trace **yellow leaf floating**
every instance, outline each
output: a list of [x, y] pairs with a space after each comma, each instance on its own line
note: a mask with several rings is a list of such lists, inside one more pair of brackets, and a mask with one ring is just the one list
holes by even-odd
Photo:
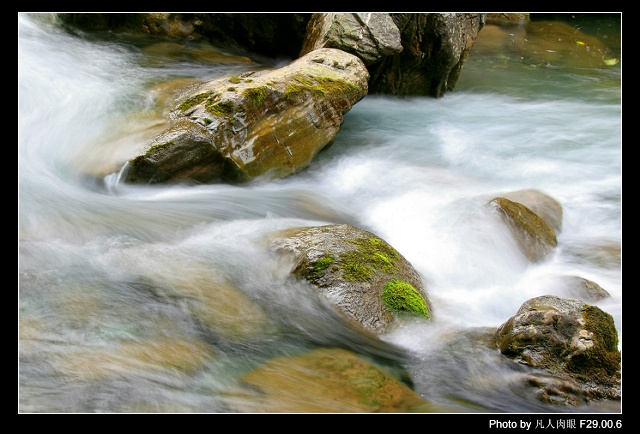
[[605, 65], [609, 66], [613, 66], [619, 63], [619, 59], [615, 58], [610, 58], [604, 60]]
[[586, 43], [582, 41], [576, 41], [576, 44], [583, 46], [587, 44]]

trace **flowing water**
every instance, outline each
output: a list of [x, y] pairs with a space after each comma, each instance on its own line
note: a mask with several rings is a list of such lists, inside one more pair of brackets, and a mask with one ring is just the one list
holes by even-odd
[[[547, 294], [570, 297], [563, 276], [578, 276], [600, 284], [611, 296], [594, 303], [614, 317], [622, 350], [621, 193], [621, 65], [586, 64], [555, 45], [524, 51], [505, 44], [490, 45], [481, 32], [453, 92], [440, 99], [367, 96], [349, 111], [334, 144], [319, 155], [305, 171], [281, 180], [243, 185], [131, 186], [120, 184], [117, 172], [127, 157], [163, 128], [163, 90], [187, 83], [286, 63], [287, 59], [264, 59], [211, 46], [183, 47], [108, 34], [99, 37], [63, 31], [52, 14], [18, 15], [18, 196], [19, 412], [243, 412], [242, 401], [227, 399], [240, 377], [271, 358], [292, 355], [315, 347], [338, 346], [368, 356], [385, 356], [398, 350], [411, 356], [404, 363], [418, 395], [464, 412], [605, 412], [618, 410], [619, 403], [573, 408], [545, 405], [520, 387], [497, 353], [474, 350], [474, 342], [458, 331], [499, 327], [529, 298]], [[434, 321], [408, 322], [376, 342], [346, 328], [308, 294], [302, 284], [287, 279], [289, 268], [264, 246], [265, 236], [281, 228], [346, 223], [374, 232], [402, 253], [423, 277], [433, 304]], [[496, 194], [523, 189], [539, 189], [563, 205], [563, 220], [556, 251], [542, 263], [530, 264], [483, 205]], [[580, 30], [612, 49], [607, 58], [620, 58], [620, 14], [591, 21], [583, 19]], [[505, 30], [503, 38], [517, 38], [520, 30]], [[207, 286], [216, 288], [215, 295], [205, 294]]]

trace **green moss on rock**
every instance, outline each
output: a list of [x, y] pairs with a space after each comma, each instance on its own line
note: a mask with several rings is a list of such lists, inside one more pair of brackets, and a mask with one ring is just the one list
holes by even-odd
[[162, 143], [156, 144], [148, 148], [145, 154], [146, 157], [150, 157], [154, 155], [158, 154], [168, 149], [172, 146], [174, 146], [174, 142], [165, 142], [167, 143]]
[[615, 377], [620, 368], [621, 355], [618, 349], [618, 337], [613, 318], [611, 315], [594, 306], [587, 305], [580, 310], [585, 321], [585, 328], [593, 333], [594, 337], [594, 348], [581, 354], [574, 355], [567, 365], [567, 369], [571, 372], [585, 376], [590, 373], [592, 377], [596, 377], [598, 382], [605, 383], [611, 378]]
[[389, 310], [395, 313], [414, 313], [429, 319], [428, 309], [424, 299], [411, 284], [398, 279], [393, 279], [385, 284], [382, 295], [382, 298]]
[[299, 99], [309, 94], [316, 96], [339, 95], [357, 93], [358, 87], [342, 79], [330, 77], [310, 77], [299, 74], [285, 87], [285, 97], [291, 99]]
[[346, 279], [352, 282], [361, 281], [370, 281], [376, 272], [393, 273], [396, 269], [395, 261], [400, 255], [390, 246], [385, 242], [378, 238], [360, 238], [347, 241], [356, 245], [358, 248], [342, 255], [343, 274]]
[[213, 92], [211, 91], [207, 91], [200, 94], [190, 97], [180, 104], [179, 109], [183, 113], [192, 107], [196, 105], [201, 103], [211, 96]]
[[267, 95], [267, 86], [257, 86], [259, 87], [250, 88], [246, 89], [242, 94], [251, 104], [252, 106], [257, 107], [261, 105]]
[[333, 259], [331, 256], [327, 255], [317, 260], [314, 265], [314, 269], [317, 271], [321, 271], [327, 268], [333, 263]]
[[334, 258], [327, 254], [317, 260], [311, 264], [311, 269], [307, 270], [307, 274], [306, 278], [311, 282], [315, 282], [322, 278], [325, 274], [327, 269], [334, 263]]
[[213, 100], [208, 100], [206, 104], [205, 103], [205, 108], [209, 113], [220, 116], [226, 116], [234, 112], [234, 107], [232, 103], [225, 101], [216, 102]]

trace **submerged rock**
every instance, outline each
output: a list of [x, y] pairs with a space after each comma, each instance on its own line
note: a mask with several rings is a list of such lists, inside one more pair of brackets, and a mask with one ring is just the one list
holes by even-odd
[[226, 402], [234, 411], [253, 412], [292, 412], [315, 413], [325, 412], [346, 413], [402, 413], [451, 412], [450, 409], [426, 401], [405, 384], [380, 367], [347, 350], [336, 348], [324, 348], [298, 355], [271, 359], [262, 366], [250, 372], [241, 379], [241, 388], [226, 396]]

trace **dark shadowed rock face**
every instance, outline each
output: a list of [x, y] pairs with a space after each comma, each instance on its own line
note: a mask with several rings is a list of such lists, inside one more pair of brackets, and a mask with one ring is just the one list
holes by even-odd
[[221, 43], [241, 50], [272, 57], [282, 57], [297, 58], [301, 49], [310, 13], [57, 13], [64, 25], [86, 31], [110, 31], [146, 34], [173, 39], [183, 39], [192, 41], [203, 40], [215, 43]]
[[618, 349], [618, 336], [613, 317], [596, 306], [592, 306], [576, 299], [565, 299], [554, 296], [541, 296], [529, 300], [522, 305], [516, 314], [498, 328], [496, 334], [496, 343], [501, 353], [519, 363], [540, 369], [554, 377], [532, 375], [529, 381], [530, 385], [540, 388], [539, 399], [555, 403], [578, 405], [588, 401], [605, 399], [612, 400], [620, 400], [621, 355]]
[[207, 39], [213, 41], [219, 41], [242, 48], [251, 52], [271, 57], [288, 57], [292, 59], [299, 57], [299, 53], [302, 46], [307, 24], [311, 16], [311, 13], [203, 13], [201, 14], [181, 14], [198, 16], [195, 21], [196, 29]]
[[247, 72], [238, 76], [226, 77], [199, 85], [183, 96], [172, 113], [173, 125], [163, 134], [155, 138], [143, 154], [131, 159], [126, 166], [123, 179], [128, 183], [217, 182], [242, 182], [261, 176], [272, 178], [284, 177], [307, 167], [318, 152], [332, 143], [344, 120], [343, 116], [353, 105], [367, 94], [368, 73], [361, 59], [338, 49], [319, 49], [279, 69]]
[[430, 319], [432, 311], [431, 305], [419, 274], [403, 256], [383, 240], [370, 232], [348, 225], [328, 225], [326, 226], [293, 228], [274, 234], [271, 243], [273, 250], [293, 259], [293, 267], [291, 273], [296, 279], [304, 279], [324, 295], [339, 313], [373, 333], [382, 334], [390, 330], [398, 316], [408, 315]]
[[403, 96], [424, 96], [441, 97], [454, 88], [471, 47], [485, 22], [485, 14], [467, 13], [257, 13], [59, 13], [61, 20], [68, 26], [90, 31], [113, 31], [150, 34], [155, 36], [192, 41], [202, 40], [231, 47], [247, 54], [270, 57], [295, 59], [319, 48], [336, 48], [358, 56], [369, 68], [370, 81], [369, 85], [370, 93]]
[[400, 31], [403, 50], [398, 54], [386, 57], [379, 62], [369, 66], [370, 75], [369, 92], [373, 94], [387, 94], [401, 96], [415, 95], [441, 97], [447, 92], [453, 90], [472, 45], [484, 23], [484, 15], [472, 13], [401, 13], [399, 14], [390, 14]]

